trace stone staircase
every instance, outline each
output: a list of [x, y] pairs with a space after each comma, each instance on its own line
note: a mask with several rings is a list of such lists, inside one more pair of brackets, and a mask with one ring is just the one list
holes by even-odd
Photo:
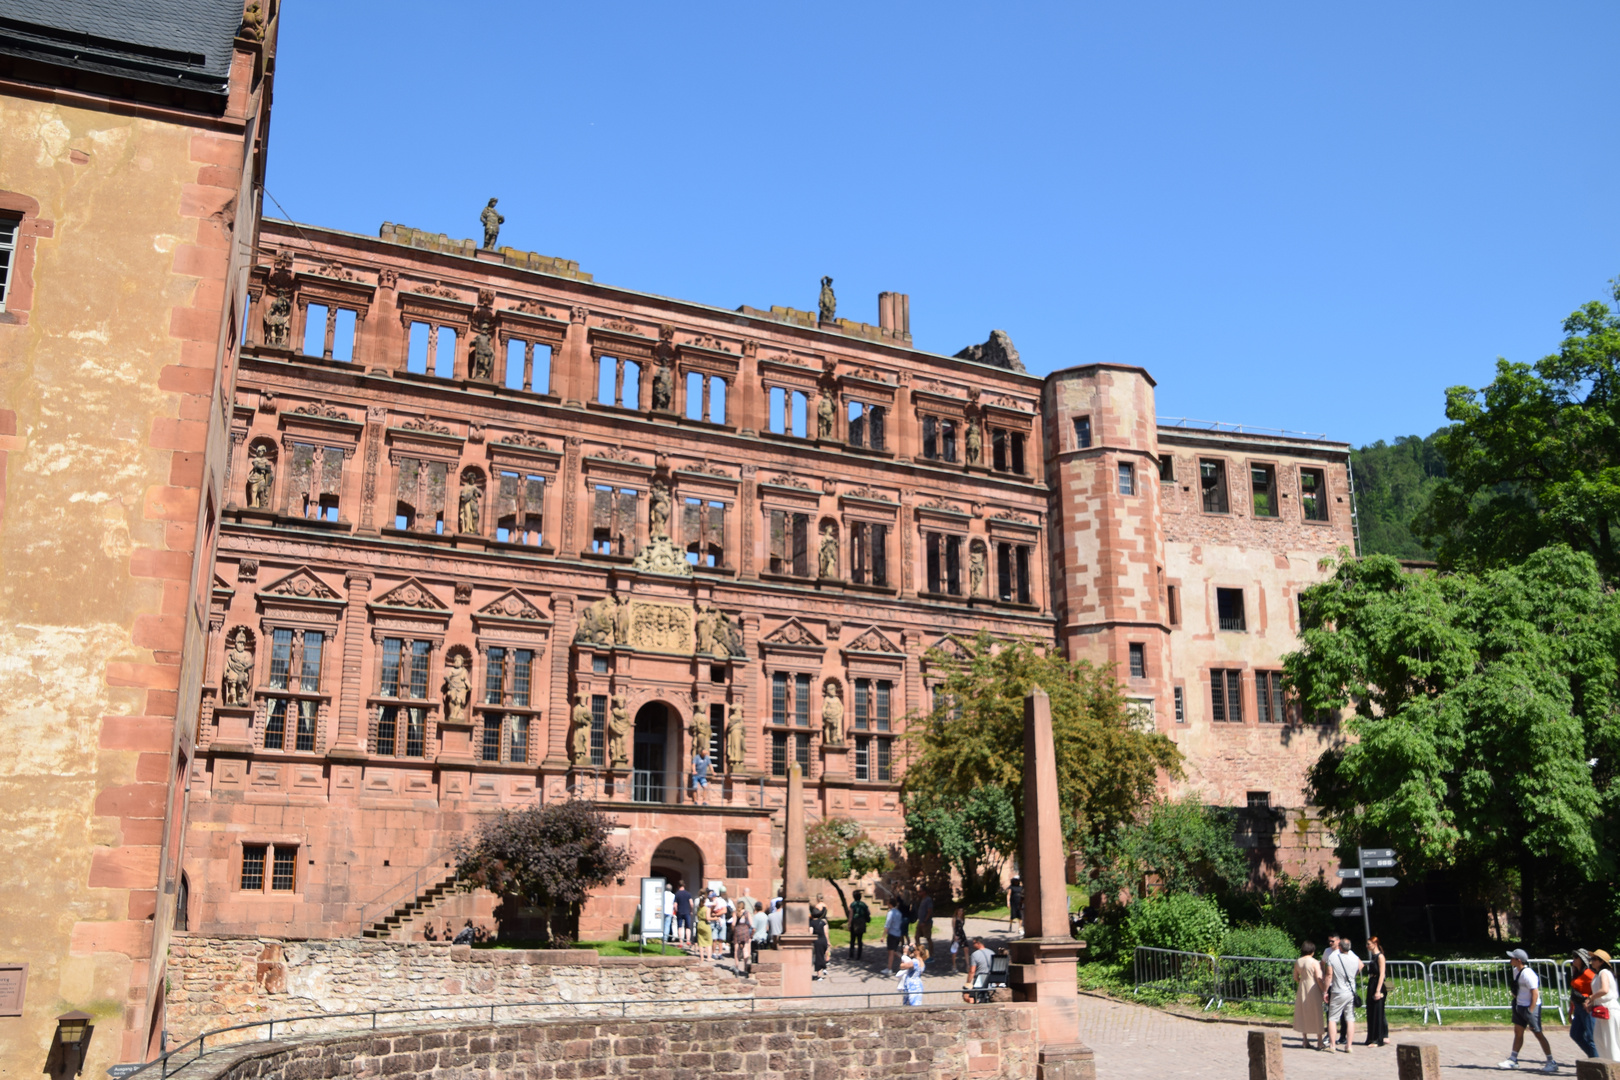
[[364, 929], [361, 935], [368, 938], [389, 939], [405, 923], [437, 903], [442, 898], [456, 889], [457, 878], [454, 869], [445, 870], [442, 878], [425, 890], [407, 899], [394, 908], [388, 915]]

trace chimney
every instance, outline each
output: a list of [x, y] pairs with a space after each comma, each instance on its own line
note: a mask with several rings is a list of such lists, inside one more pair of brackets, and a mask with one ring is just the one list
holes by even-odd
[[909, 295], [895, 292], [882, 292], [879, 296], [879, 328], [888, 336], [908, 343], [912, 340], [909, 325]]

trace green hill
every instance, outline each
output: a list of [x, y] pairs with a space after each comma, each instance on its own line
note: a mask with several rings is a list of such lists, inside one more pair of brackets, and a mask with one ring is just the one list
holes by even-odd
[[1435, 556], [1412, 534], [1412, 520], [1426, 506], [1433, 490], [1445, 473], [1445, 464], [1434, 443], [1443, 429], [1426, 437], [1408, 436], [1396, 438], [1392, 444], [1380, 440], [1351, 452], [1362, 554], [1388, 554], [1405, 559], [1431, 559]]

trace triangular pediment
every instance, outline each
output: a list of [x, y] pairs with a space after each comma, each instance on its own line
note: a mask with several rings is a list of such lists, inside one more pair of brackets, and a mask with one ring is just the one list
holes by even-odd
[[532, 621], [548, 621], [543, 613], [516, 589], [512, 589], [479, 608], [478, 615], [494, 618], [502, 618]]
[[444, 603], [426, 586], [415, 578], [410, 578], [376, 599], [374, 603], [379, 606], [402, 608], [410, 608], [438, 612], [449, 612], [449, 607]]
[[764, 644], [821, 647], [824, 643], [818, 638], [796, 618], [792, 618], [762, 638]]
[[948, 634], [942, 636], [931, 646], [931, 650], [937, 650], [948, 658], [965, 662], [970, 661], [975, 658], [975, 652], [956, 637]]
[[301, 566], [264, 588], [261, 593], [315, 600], [337, 600], [342, 598], [338, 592], [306, 566]]
[[846, 648], [852, 651], [879, 652], [883, 653], [900, 654], [902, 650], [894, 642], [874, 625], [856, 637]]
[[212, 589], [219, 590], [233, 591], [233, 586], [224, 579], [217, 573], [213, 574]]

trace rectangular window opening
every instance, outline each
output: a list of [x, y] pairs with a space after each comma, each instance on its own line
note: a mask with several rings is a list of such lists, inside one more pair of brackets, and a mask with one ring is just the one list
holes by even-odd
[[458, 335], [454, 328], [439, 326], [437, 330], [437, 338], [434, 350], [434, 373], [438, 378], [450, 379], [455, 377], [456, 369]]
[[1117, 484], [1118, 494], [1126, 496], [1132, 496], [1136, 494], [1135, 469], [1133, 464], [1125, 462], [1119, 462], [1117, 468], [1118, 480]]
[[420, 322], [411, 322], [409, 330], [409, 340], [407, 358], [407, 372], [422, 374], [427, 374], [429, 342], [431, 328], [428, 324]]
[[1216, 588], [1218, 624], [1220, 630], [1227, 631], [1246, 631], [1243, 589]]
[[1129, 663], [1130, 677], [1142, 679], [1147, 677], [1145, 655], [1145, 643], [1131, 642], [1129, 646]]
[[1300, 482], [1302, 513], [1305, 520], [1325, 522], [1329, 520], [1327, 498], [1327, 490], [1324, 471], [1320, 469], [1300, 469]]
[[1089, 416], [1083, 416], [1073, 418], [1073, 424], [1075, 439], [1076, 449], [1089, 449], [1092, 444], [1091, 420]]
[[1276, 485], [1275, 467], [1268, 465], [1250, 466], [1253, 514], [1257, 517], [1276, 517], [1279, 513]]
[[1203, 511], [1211, 513], [1228, 513], [1228, 506], [1224, 462], [1216, 460], [1200, 459], [1201, 486]]
[[263, 891], [266, 865], [267, 845], [244, 845], [240, 887], [244, 891]]

